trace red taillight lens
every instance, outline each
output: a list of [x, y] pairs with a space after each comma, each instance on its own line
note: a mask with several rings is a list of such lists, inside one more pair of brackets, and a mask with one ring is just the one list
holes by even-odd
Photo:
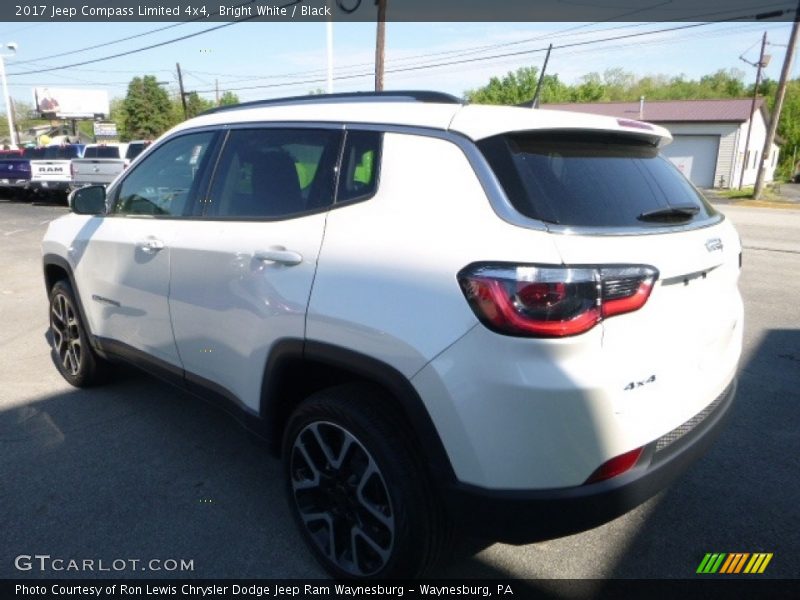
[[458, 274], [458, 280], [466, 297], [478, 318], [489, 328], [503, 334], [534, 337], [561, 337], [579, 334], [589, 330], [602, 319], [641, 308], [647, 300], [657, 275], [655, 268], [644, 266], [607, 267], [556, 267], [491, 264], [469, 266]]
[[611, 459], [596, 469], [583, 484], [595, 483], [609, 479], [619, 475], [629, 470], [635, 465], [642, 453], [644, 447], [641, 447]]

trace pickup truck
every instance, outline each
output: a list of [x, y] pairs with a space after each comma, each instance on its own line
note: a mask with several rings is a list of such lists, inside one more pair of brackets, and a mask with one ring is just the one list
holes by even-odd
[[72, 160], [72, 187], [76, 188], [88, 185], [109, 185], [130, 164], [132, 160], [146, 148], [150, 142], [146, 141], [135, 141], [130, 143], [108, 144], [93, 144], [86, 147], [83, 158]]
[[83, 158], [71, 160], [72, 176], [72, 189], [89, 185], [106, 185], [112, 182], [126, 167], [128, 163], [125, 158], [127, 150], [127, 144], [89, 144], [85, 149]]
[[42, 160], [31, 160], [31, 187], [36, 193], [44, 195], [59, 193], [65, 194], [72, 188], [71, 159], [82, 158], [86, 146], [82, 144], [47, 145]]
[[25, 199], [30, 195], [31, 171], [30, 163], [32, 159], [43, 159], [45, 148], [39, 148], [28, 148], [18, 151], [9, 151], [0, 153], [0, 195], [15, 199]]

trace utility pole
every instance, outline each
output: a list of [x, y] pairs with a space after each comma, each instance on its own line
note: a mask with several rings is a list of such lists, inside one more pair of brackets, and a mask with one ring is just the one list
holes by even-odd
[[539, 107], [541, 88], [544, 78], [550, 55], [552, 48], [552, 43], [550, 43], [547, 51], [541, 72], [537, 84], [534, 96], [531, 102], [531, 108], [535, 109]]
[[220, 106], [220, 101], [219, 88], [218, 79], [215, 79], [215, 102], [216, 106]]
[[382, 91], [384, 87], [384, 70], [385, 48], [385, 34], [386, 4], [387, 0], [375, 0], [378, 7], [377, 24], [376, 44], [375, 67], [375, 91]]
[[751, 105], [750, 116], [745, 140], [744, 153], [741, 172], [740, 174], [739, 189], [743, 188], [744, 175], [748, 162], [748, 149], [752, 128], [752, 124], [755, 112], [755, 108], [758, 95], [758, 90], [761, 80], [761, 75], [764, 62], [765, 49], [767, 42], [767, 34], [765, 31], [762, 38], [761, 50], [757, 67], [757, 75]]
[[763, 150], [761, 156], [762, 160], [759, 164], [753, 195], [754, 199], [759, 199], [763, 191], [764, 185], [764, 166], [769, 157], [780, 117], [785, 96], [788, 79], [790, 75], [797, 40], [800, 15], [800, 3], [799, 1], [784, 61], [778, 87], [776, 93], [776, 98]]
[[182, 104], [184, 119], [188, 119], [188, 115], [186, 101], [180, 64], [176, 62], [178, 80], [179, 86], [180, 97]]

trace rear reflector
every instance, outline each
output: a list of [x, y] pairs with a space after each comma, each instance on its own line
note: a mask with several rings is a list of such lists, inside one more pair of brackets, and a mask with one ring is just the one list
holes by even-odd
[[508, 335], [532, 337], [561, 337], [579, 334], [589, 330], [604, 318], [638, 310], [646, 303], [658, 274], [657, 270], [648, 266], [569, 267], [497, 264], [479, 264], [467, 267], [458, 274], [458, 279], [467, 300], [480, 321], [494, 331]]
[[595, 470], [583, 484], [595, 483], [615, 477], [629, 470], [635, 465], [642, 453], [644, 447], [641, 447], [613, 458], [608, 461]]

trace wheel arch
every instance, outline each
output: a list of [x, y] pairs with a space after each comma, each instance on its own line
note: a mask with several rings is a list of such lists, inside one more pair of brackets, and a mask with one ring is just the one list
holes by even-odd
[[412, 433], [435, 482], [443, 485], [456, 482], [455, 474], [441, 439], [423, 402], [415, 388], [405, 376], [393, 367], [379, 360], [352, 350], [321, 342], [296, 339], [285, 339], [275, 343], [268, 359], [263, 378], [260, 408], [260, 415], [269, 430], [269, 437], [274, 441], [273, 448], [279, 453], [280, 444], [286, 424], [295, 407], [310, 394], [325, 388], [346, 383], [363, 382], [382, 388], [392, 405], [387, 408], [403, 419]]
[[91, 326], [86, 316], [82, 299], [74, 278], [74, 274], [71, 266], [67, 260], [56, 254], [48, 253], [43, 256], [43, 268], [46, 293], [48, 296], [56, 283], [61, 280], [66, 280], [69, 284], [76, 301], [81, 320], [88, 336], [93, 349], [104, 356], [100, 350], [97, 342], [91, 330]]

